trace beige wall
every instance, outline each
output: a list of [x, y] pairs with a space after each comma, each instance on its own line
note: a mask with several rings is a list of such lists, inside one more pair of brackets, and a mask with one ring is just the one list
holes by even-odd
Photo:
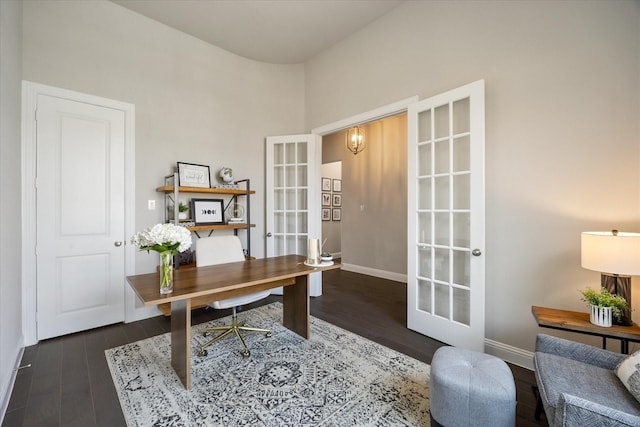
[[406, 113], [363, 125], [367, 142], [367, 148], [355, 156], [345, 148], [345, 131], [323, 136], [323, 162], [342, 160], [342, 262], [356, 267], [405, 275], [407, 266], [406, 250], [407, 240], [407, 181], [406, 177], [407, 157], [407, 128]]
[[[484, 250], [486, 265], [486, 338], [508, 345], [532, 351], [538, 329], [529, 310], [532, 304], [585, 311], [577, 290], [588, 285], [598, 286], [599, 274], [580, 268], [580, 231], [613, 229], [640, 231], [640, 119], [640, 1], [597, 2], [593, 1], [538, 2], [468, 1], [427, 2], [407, 1], [345, 41], [333, 46], [306, 64], [306, 122], [308, 128], [322, 126], [413, 95], [425, 98], [483, 78], [486, 84], [486, 241]], [[640, 321], [640, 291], [634, 300], [636, 322]]]
[[[321, 251], [331, 253], [334, 257], [341, 256], [342, 246], [341, 248], [342, 232], [342, 220], [338, 221], [334, 221], [330, 213], [330, 221], [322, 220], [321, 224], [323, 245]], [[333, 179], [337, 179], [342, 182], [342, 161], [324, 162], [323, 160], [321, 177], [331, 179], [333, 184]], [[343, 194], [342, 192], [338, 193], [323, 190], [321, 193], [328, 194], [332, 197], [333, 194]], [[327, 209], [332, 210], [334, 206], [322, 206], [322, 209]], [[323, 152], [325, 149], [325, 141], [323, 137]]]
[[10, 395], [14, 370], [17, 366], [23, 345], [21, 303], [21, 218], [20, 211], [21, 201], [20, 168], [21, 136], [21, 76], [22, 34], [22, 3], [13, 1], [0, 1], [0, 201], [0, 278], [0, 420]]
[[[136, 230], [162, 221], [162, 196], [154, 190], [162, 184], [163, 176], [172, 172], [177, 161], [207, 165], [211, 166], [212, 180], [222, 166], [232, 166], [236, 179], [249, 178], [257, 193], [252, 199], [252, 221], [257, 224], [252, 233], [252, 250], [254, 255], [264, 257], [264, 137], [270, 135], [303, 133], [303, 67], [299, 65], [280, 66], [247, 60], [139, 15], [108, 1], [29, 1], [24, 3], [24, 79], [136, 104]], [[137, 255], [137, 272], [150, 271], [157, 263], [157, 258], [142, 252]], [[146, 210], [148, 199], [156, 199], [159, 208], [155, 211]]]

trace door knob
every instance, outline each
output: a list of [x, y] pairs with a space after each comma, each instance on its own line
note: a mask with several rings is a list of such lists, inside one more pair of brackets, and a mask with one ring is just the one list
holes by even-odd
[[268, 237], [272, 237], [272, 233], [270, 232], [269, 232], [265, 235]]
[[114, 244], [116, 247], [120, 247], [122, 244], [122, 242], [121, 241], [118, 241], [114, 242]]
[[472, 252], [471, 252], [473, 256], [477, 256], [476, 257], [481, 255], [482, 254], [481, 250], [476, 248], [477, 249], [472, 250]]

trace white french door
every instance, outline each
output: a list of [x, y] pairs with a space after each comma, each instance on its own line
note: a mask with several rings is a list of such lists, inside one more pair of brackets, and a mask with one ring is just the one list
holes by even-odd
[[449, 344], [479, 351], [484, 351], [484, 258], [482, 254], [484, 246], [484, 81], [481, 80], [411, 105], [408, 110], [408, 276], [407, 316], [408, 328]]
[[[321, 137], [313, 134], [301, 135], [274, 136], [266, 138], [266, 189], [265, 194], [266, 216], [266, 256], [277, 256], [295, 254], [307, 256], [308, 238], [321, 238], [320, 199], [320, 148]], [[310, 296], [318, 296], [322, 294], [322, 277], [320, 272], [309, 275]], [[280, 289], [275, 293], [281, 293]]]
[[125, 314], [124, 304], [125, 294], [125, 111], [42, 94], [37, 97], [37, 147], [36, 152], [37, 182], [37, 232], [36, 266], [37, 278], [37, 339], [42, 339], [123, 321]]

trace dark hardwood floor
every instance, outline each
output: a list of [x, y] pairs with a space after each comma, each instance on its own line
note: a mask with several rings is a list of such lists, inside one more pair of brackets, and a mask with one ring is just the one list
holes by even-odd
[[[125, 422], [105, 358], [103, 350], [167, 332], [170, 328], [169, 318], [160, 316], [127, 324], [117, 324], [43, 341], [25, 349], [22, 366], [31, 365], [19, 371], [2, 427], [89, 426], [124, 426]], [[339, 270], [324, 272], [323, 296], [311, 299], [312, 315], [427, 363], [431, 362], [434, 352], [444, 344], [406, 329], [406, 284]], [[535, 400], [531, 388], [535, 381], [532, 371], [509, 364], [514, 375], [517, 391], [517, 426], [547, 425], [543, 414], [540, 422], [534, 419]], [[198, 309], [193, 312], [193, 324], [229, 315], [231, 310]], [[246, 309], [280, 300], [276, 295], [246, 307]]]

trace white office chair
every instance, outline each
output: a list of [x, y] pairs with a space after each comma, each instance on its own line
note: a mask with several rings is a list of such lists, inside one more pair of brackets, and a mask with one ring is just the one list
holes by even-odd
[[[211, 303], [208, 306], [218, 309], [223, 309], [232, 308], [232, 324], [227, 326], [214, 327], [210, 327], [205, 330], [204, 337], [215, 331], [224, 331], [201, 346], [198, 353], [199, 356], [206, 356], [207, 353], [206, 348], [233, 332], [240, 340], [244, 348], [242, 353], [243, 357], [247, 357], [251, 354], [239, 331], [251, 331], [264, 332], [267, 338], [271, 336], [271, 331], [267, 329], [248, 327], [243, 324], [239, 324], [237, 318], [237, 307], [257, 301], [270, 295], [270, 290], [266, 290], [250, 294], [234, 297]], [[244, 253], [239, 238], [233, 234], [229, 236], [221, 236], [200, 238], [196, 242], [196, 265], [197, 267], [241, 261], [245, 261]]]

